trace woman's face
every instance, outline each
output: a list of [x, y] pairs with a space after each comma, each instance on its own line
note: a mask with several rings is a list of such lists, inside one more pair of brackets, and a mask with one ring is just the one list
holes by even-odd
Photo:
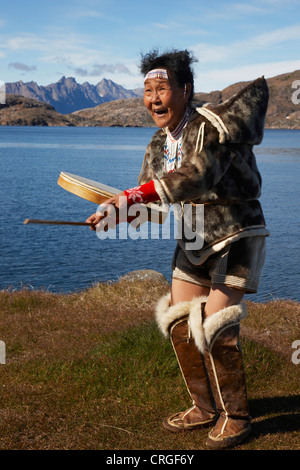
[[169, 79], [153, 78], [146, 80], [144, 86], [144, 103], [157, 126], [161, 128], [166, 127], [171, 131], [174, 130], [181, 120], [185, 112], [190, 92], [190, 84], [186, 84], [186, 90], [178, 87], [175, 81], [171, 78], [169, 73]]

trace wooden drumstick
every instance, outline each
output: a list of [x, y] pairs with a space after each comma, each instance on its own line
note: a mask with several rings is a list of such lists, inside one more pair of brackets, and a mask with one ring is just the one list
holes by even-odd
[[83, 222], [71, 221], [51, 220], [32, 219], [28, 219], [28, 218], [24, 220], [23, 224], [27, 225], [28, 224], [47, 224], [64, 225], [68, 225], [87, 226], [91, 226], [95, 224], [91, 223]]

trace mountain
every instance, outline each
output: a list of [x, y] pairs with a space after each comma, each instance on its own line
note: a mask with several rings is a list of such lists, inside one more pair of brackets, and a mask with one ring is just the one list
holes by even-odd
[[[111, 81], [104, 79], [96, 86], [88, 84], [78, 85], [74, 79], [64, 77], [55, 84], [40, 88], [35, 82], [8, 84], [16, 87], [6, 88], [7, 93], [12, 89], [20, 94], [25, 93], [29, 94], [40, 93], [40, 101], [36, 101], [31, 97], [27, 97], [7, 94], [6, 104], [0, 104], [0, 125], [94, 126], [155, 127], [143, 103], [143, 99], [136, 96], [141, 95], [141, 90], [127, 90]], [[265, 128], [300, 129], [300, 70], [280, 75], [267, 79], [270, 96]], [[227, 99], [250, 82], [238, 82], [220, 91], [216, 90], [209, 93], [195, 93], [194, 104], [200, 106], [207, 102], [220, 103]], [[76, 107], [76, 111], [65, 114], [60, 113], [49, 104], [50, 99], [64, 110]], [[99, 105], [94, 105], [97, 101], [102, 100]], [[82, 110], [82, 103], [90, 103], [84, 105]]]
[[26, 83], [22, 81], [6, 83], [6, 94], [18, 95], [44, 102], [49, 104], [54, 107], [56, 111], [62, 114], [68, 114], [80, 109], [97, 106], [98, 104], [117, 99], [124, 99], [135, 98], [141, 95], [141, 90], [128, 90], [110, 80], [104, 79], [100, 81], [97, 85], [92, 85], [87, 82], [79, 85], [73, 77], [63, 77], [58, 82], [45, 86], [40, 86], [35, 82], [31, 81]]
[[[276, 76], [267, 80], [269, 91], [269, 104], [266, 119], [266, 128], [281, 128], [300, 129], [300, 70]], [[134, 100], [122, 100], [101, 104], [92, 108], [76, 111], [73, 115], [94, 123], [101, 126], [123, 125], [148, 127], [154, 125], [145, 108], [142, 99], [136, 99]], [[213, 91], [209, 93], [200, 92], [195, 94], [193, 102], [195, 106], [201, 106], [206, 103], [221, 103], [239, 91], [249, 83], [250, 82], [239, 82], [229, 86], [222, 90]], [[294, 82], [299, 83], [298, 88], [299, 91], [292, 87]], [[293, 100], [293, 94], [298, 98]]]

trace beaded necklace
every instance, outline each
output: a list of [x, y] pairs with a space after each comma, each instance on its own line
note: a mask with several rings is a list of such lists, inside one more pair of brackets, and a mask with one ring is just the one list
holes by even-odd
[[182, 139], [182, 133], [188, 122], [193, 111], [192, 107], [188, 107], [182, 119], [173, 132], [169, 131], [168, 128], [165, 128], [167, 135], [166, 141], [164, 145], [164, 167], [167, 172], [173, 171], [181, 166], [182, 154], [182, 147], [181, 143]]

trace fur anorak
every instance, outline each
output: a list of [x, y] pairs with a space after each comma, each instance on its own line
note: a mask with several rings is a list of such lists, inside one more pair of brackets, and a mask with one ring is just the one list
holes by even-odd
[[[222, 249], [226, 245], [243, 237], [269, 235], [259, 199], [261, 192], [261, 176], [257, 167], [253, 147], [262, 141], [268, 101], [268, 88], [264, 77], [251, 83], [231, 98], [218, 105], [208, 104], [195, 110], [183, 131], [182, 138], [182, 162], [180, 167], [169, 173], [164, 170], [164, 146], [166, 139], [166, 132], [160, 128], [154, 135], [146, 150], [144, 163], [139, 183], [143, 184], [153, 180], [162, 203], [173, 204], [181, 203], [204, 204], [204, 244], [200, 250], [189, 250], [185, 253], [194, 264], [201, 264], [211, 254]], [[178, 242], [184, 250], [186, 240], [183, 239]]]

